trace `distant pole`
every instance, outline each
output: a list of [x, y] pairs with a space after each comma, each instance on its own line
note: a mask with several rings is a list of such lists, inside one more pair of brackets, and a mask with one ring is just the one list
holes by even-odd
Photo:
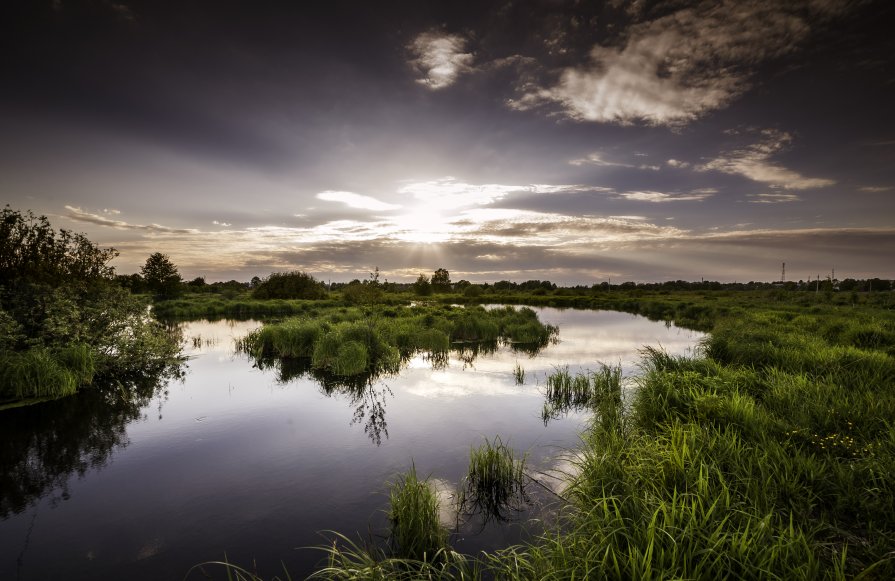
[[816, 284], [816, 293], [820, 292], [819, 291], [819, 274], [817, 275]]
[[783, 262], [782, 265], [781, 282], [785, 282], [786, 278], [785, 277], [785, 262]]

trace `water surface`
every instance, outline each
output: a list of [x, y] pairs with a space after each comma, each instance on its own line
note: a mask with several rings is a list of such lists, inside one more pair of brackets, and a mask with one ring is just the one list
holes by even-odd
[[[645, 345], [661, 346], [673, 354], [685, 354], [702, 335], [627, 313], [538, 309], [541, 320], [559, 326], [559, 341], [533, 357], [504, 348], [469, 362], [452, 356], [446, 368], [434, 370], [424, 357], [413, 358], [399, 375], [381, 378], [360, 393], [329, 391], [306, 375], [283, 380], [290, 370], [256, 369], [246, 357], [234, 354], [234, 340], [260, 325], [256, 322], [192, 322], [184, 325], [185, 349], [191, 357], [186, 378], [168, 384], [164, 393], [113, 406], [95, 393], [0, 413], [3, 465], [0, 487], [0, 579], [180, 579], [197, 562], [223, 559], [249, 566], [256, 562], [259, 573], [268, 577], [281, 572], [281, 561], [297, 579], [312, 571], [323, 554], [300, 548], [323, 544], [322, 531], [331, 530], [378, 539], [386, 531], [387, 483], [415, 463], [418, 473], [432, 476], [449, 495], [464, 475], [470, 447], [498, 435], [518, 452], [528, 452], [531, 471], [543, 471], [562, 461], [563, 452], [575, 448], [588, 416], [577, 412], [544, 425], [542, 387], [547, 373], [567, 364], [572, 371], [621, 362], [627, 375], [637, 373], [638, 350]], [[503, 546], [523, 539], [526, 518], [537, 513], [537, 505], [512, 523], [483, 526], [473, 518], [454, 536], [454, 547], [467, 552]], [[525, 371], [525, 384], [517, 386], [512, 371], [517, 362]]]

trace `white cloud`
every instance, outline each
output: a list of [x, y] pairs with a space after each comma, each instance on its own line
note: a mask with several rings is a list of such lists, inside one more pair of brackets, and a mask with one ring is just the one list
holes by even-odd
[[197, 233], [199, 230], [191, 229], [184, 229], [174, 228], [157, 224], [142, 225], [129, 223], [121, 220], [112, 219], [105, 216], [87, 212], [78, 207], [67, 205], [64, 207], [69, 212], [65, 215], [72, 220], [104, 226], [122, 230], [129, 230], [144, 231], [154, 233], [183, 234], [190, 234]]
[[544, 193], [548, 194], [555, 193], [574, 193], [597, 192], [612, 192], [611, 188], [597, 186], [577, 185], [560, 185], [538, 184], [532, 184], [526, 188], [533, 193]]
[[751, 203], [772, 204], [794, 202], [803, 200], [796, 194], [790, 193], [763, 193], [761, 194], [751, 194], [746, 197], [752, 198], [748, 201]]
[[439, 179], [407, 183], [398, 189], [398, 193], [412, 196], [416, 200], [424, 203], [430, 208], [443, 210], [467, 207], [488, 205], [504, 198], [513, 192], [533, 191], [534, 186], [491, 184], [485, 184], [475, 185], [460, 181], [450, 176]]
[[684, 169], [690, 166], [689, 162], [674, 159], [670, 159], [666, 161], [667, 165], [674, 168]]
[[212, 224], [219, 226], [226, 227], [232, 226], [232, 224], [231, 223], [223, 222], [216, 220], [212, 220]]
[[453, 84], [461, 74], [472, 71], [473, 54], [465, 52], [466, 41], [462, 36], [434, 31], [430, 31], [418, 35], [408, 47], [415, 57], [409, 62], [423, 76], [416, 81], [434, 90], [442, 89]]
[[345, 191], [334, 191], [328, 190], [317, 194], [315, 198], [325, 201], [341, 203], [353, 208], [374, 211], [385, 211], [399, 209], [400, 205], [386, 203], [372, 197]]
[[734, 175], [741, 175], [751, 180], [786, 189], [797, 190], [825, 187], [835, 184], [834, 180], [823, 178], [814, 178], [806, 177], [797, 172], [769, 161], [773, 155], [787, 148], [792, 141], [792, 136], [788, 133], [766, 128], [760, 132], [763, 140], [745, 147], [727, 152], [717, 158], [697, 167], [698, 172], [712, 170]]
[[705, 189], [682, 194], [672, 193], [672, 194], [654, 191], [638, 191], [620, 192], [617, 197], [629, 200], [656, 203], [661, 203], [681, 201], [702, 201], [712, 196], [716, 191], [709, 189]]
[[618, 162], [614, 162], [603, 159], [602, 154], [597, 152], [588, 154], [585, 158], [581, 158], [570, 160], [568, 163], [575, 166], [589, 165], [604, 166], [610, 166], [633, 167], [632, 165]]
[[[591, 165], [600, 166], [612, 166], [630, 168], [635, 168], [645, 170], [657, 171], [661, 169], [659, 166], [646, 164], [632, 164], [620, 162], [610, 161], [603, 158], [602, 154], [598, 152], [594, 152], [585, 157], [571, 160], [568, 163], [575, 166]], [[634, 154], [638, 156], [644, 156], [644, 154]]]
[[[758, 63], [794, 50], [810, 33], [809, 26], [792, 4], [751, 0], [729, 0], [720, 3], [708, 0], [657, 19], [631, 26], [623, 46], [593, 46], [588, 64], [565, 68], [553, 86], [528, 88], [520, 98], [507, 102], [511, 108], [525, 110], [547, 104], [558, 104], [566, 116], [575, 120], [629, 124], [638, 121], [653, 125], [681, 125], [724, 106], [747, 89], [752, 71]], [[842, 10], [846, 2], [826, 2], [821, 10], [808, 0], [799, 3], [808, 12], [829, 18]]]
[[507, 209], [478, 208], [464, 211], [452, 225], [455, 240], [474, 240], [518, 247], [559, 248], [592, 244], [604, 244], [673, 238], [686, 232], [669, 226], [659, 226], [644, 221], [637, 217], [572, 216], [563, 214]]
[[889, 191], [894, 188], [891, 186], [866, 186], [860, 188], [860, 191], [875, 193]]
[[470, 184], [450, 176], [434, 179], [435, 180], [406, 182], [397, 190], [399, 194], [410, 195], [416, 200], [425, 204], [422, 209], [429, 211], [440, 210], [440, 211], [490, 205], [506, 198], [512, 194], [568, 194], [592, 192], [612, 192], [611, 188], [573, 184], [530, 184], [524, 185], [502, 184]]

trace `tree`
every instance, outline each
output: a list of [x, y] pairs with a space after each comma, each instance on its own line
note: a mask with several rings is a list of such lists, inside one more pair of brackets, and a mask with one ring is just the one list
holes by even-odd
[[206, 284], [204, 276], [198, 276], [186, 284], [190, 289], [195, 292], [207, 292], [209, 288], [208, 284]]
[[102, 280], [111, 280], [114, 276], [114, 268], [106, 264], [119, 254], [114, 248], [102, 249], [83, 235], [63, 229], [55, 231], [45, 216], [36, 217], [31, 211], [24, 213], [13, 210], [7, 205], [0, 213], [0, 285], [9, 288], [20, 283], [38, 283], [56, 286], [63, 284], [76, 284], [81, 285]]
[[254, 290], [252, 296], [259, 299], [306, 299], [310, 300], [326, 298], [327, 294], [324, 284], [318, 281], [312, 276], [304, 272], [295, 271], [286, 273], [273, 273], [259, 284]]
[[176, 267], [167, 255], [157, 252], [149, 256], [145, 264], [141, 269], [141, 273], [148, 289], [160, 297], [165, 298], [176, 296], [180, 292], [181, 277]]
[[431, 280], [432, 289], [436, 292], [447, 292], [451, 290], [451, 283], [449, 271], [443, 268], [439, 268], [434, 273]]
[[413, 289], [415, 293], [419, 296], [428, 296], [432, 294], [432, 287], [428, 277], [421, 273], [418, 278], [416, 282], [413, 283]]
[[119, 286], [133, 293], [142, 293], [146, 291], [145, 283], [141, 275], [137, 273], [133, 273], [128, 275], [116, 275], [115, 280]]
[[82, 234], [53, 229], [46, 217], [15, 211], [7, 206], [0, 214], [0, 402], [72, 395], [83, 385], [114, 380], [115, 391], [132, 379], [152, 377], [176, 366], [180, 341], [150, 317], [144, 300], [131, 294], [126, 288], [143, 280], [139, 275], [115, 278], [113, 267], [106, 265], [117, 253], [112, 249], [101, 249]]
[[380, 273], [377, 265], [374, 272], [370, 273], [368, 278], [362, 282], [356, 279], [341, 289], [343, 297], [348, 303], [370, 307], [381, 302], [383, 297], [383, 283], [379, 282]]

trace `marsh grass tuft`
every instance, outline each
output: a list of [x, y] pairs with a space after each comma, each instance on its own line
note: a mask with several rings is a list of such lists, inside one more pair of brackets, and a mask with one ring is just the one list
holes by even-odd
[[53, 351], [43, 347], [34, 347], [26, 351], [0, 353], [0, 399], [58, 398], [76, 393], [79, 387], [91, 383], [95, 372], [95, 363], [93, 352], [85, 345], [76, 344]]
[[620, 422], [622, 412], [621, 401], [622, 370], [620, 365], [612, 366], [600, 363], [600, 369], [594, 372], [580, 372], [573, 376], [567, 367], [557, 369], [547, 377], [545, 392], [545, 401], [542, 411], [542, 419], [545, 424], [571, 411], [591, 410], [597, 413], [599, 420], [605, 422]]
[[188, 579], [196, 573], [206, 580], [215, 578], [211, 573], [212, 570], [222, 570], [227, 581], [266, 581], [291, 581], [292, 577], [283, 564], [283, 577], [276, 576], [271, 578], [264, 578], [254, 572], [229, 562], [225, 553], [223, 561], [209, 561], [195, 565], [189, 569], [184, 577], [184, 581]]
[[437, 494], [429, 480], [419, 480], [414, 464], [406, 474], [400, 476], [390, 488], [390, 508], [388, 514], [391, 527], [390, 542], [395, 555], [405, 558], [423, 560], [430, 560], [437, 554], [445, 550], [448, 536], [439, 519], [439, 508]]
[[438, 581], [471, 580], [483, 578], [481, 563], [477, 560], [466, 557], [446, 547], [438, 550], [422, 559], [414, 559], [395, 557], [382, 550], [367, 544], [362, 545], [338, 533], [332, 533], [334, 537], [331, 543], [321, 548], [326, 554], [327, 566], [313, 573], [308, 579], [320, 579], [344, 581], [365, 580], [392, 581], [414, 581], [423, 580]]
[[517, 362], [515, 365], [513, 373], [516, 385], [523, 385], [525, 380], [525, 371], [521, 365]]
[[486, 440], [480, 447], [470, 449], [469, 465], [460, 496], [460, 505], [471, 512], [483, 515], [486, 522], [491, 519], [507, 520], [511, 511], [520, 511], [528, 500], [525, 489], [526, 476], [524, 472], [526, 460], [524, 454], [520, 459], [498, 436], [492, 441]]
[[[481, 307], [461, 308], [430, 306], [414, 306], [374, 310], [351, 307], [316, 308], [313, 318], [296, 318], [266, 325], [236, 342], [236, 351], [248, 354], [262, 366], [268, 366], [271, 359], [308, 359], [312, 368], [339, 376], [395, 374], [413, 355], [421, 354], [436, 368], [447, 366], [452, 349], [465, 364], [481, 354], [492, 352], [503, 342], [534, 354], [556, 335], [556, 328], [541, 323], [533, 310], [508, 307], [490, 310]], [[533, 342], [515, 344], [518, 338]]]

